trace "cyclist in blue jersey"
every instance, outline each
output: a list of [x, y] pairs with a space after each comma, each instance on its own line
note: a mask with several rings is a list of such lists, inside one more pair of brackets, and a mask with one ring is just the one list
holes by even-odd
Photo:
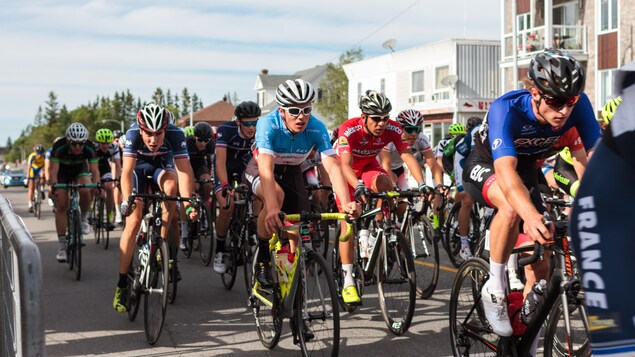
[[[281, 210], [287, 213], [295, 213], [303, 211], [310, 211], [310, 204], [305, 187], [300, 165], [315, 147], [322, 157], [323, 164], [331, 179], [335, 193], [341, 198], [343, 212], [354, 215], [359, 214], [359, 207], [356, 202], [350, 202], [348, 189], [329, 139], [329, 134], [323, 123], [310, 114], [312, 110], [312, 102], [315, 98], [315, 91], [310, 83], [298, 79], [286, 81], [278, 86], [276, 93], [276, 100], [279, 105], [278, 109], [259, 119], [256, 131], [256, 144], [255, 155], [247, 166], [244, 177], [247, 184], [251, 186], [252, 191], [264, 202], [264, 207], [258, 217], [257, 233], [259, 238], [259, 252], [256, 258], [258, 263], [256, 277], [261, 284], [266, 287], [271, 285], [270, 257], [268, 244], [269, 236], [283, 227], [278, 215]], [[296, 241], [291, 240], [291, 252], [295, 251]]]
[[[134, 190], [145, 194], [147, 185], [146, 177], [150, 176], [153, 178], [151, 183], [158, 186], [161, 191], [168, 195], [173, 196], [179, 193], [181, 197], [190, 198], [194, 191], [194, 176], [189, 160], [184, 133], [177, 127], [168, 123], [169, 117], [168, 111], [153, 103], [149, 103], [138, 112], [136, 122], [126, 133], [121, 180], [121, 189], [124, 200], [121, 206], [121, 212], [123, 216], [127, 216], [126, 224], [121, 236], [120, 245], [120, 256], [118, 281], [112, 308], [121, 313], [126, 312], [126, 297], [127, 275], [133, 256], [134, 251], [135, 237], [140, 228], [142, 218], [143, 202], [138, 199], [132, 206], [128, 206], [128, 198]], [[168, 237], [168, 224], [176, 213], [176, 204], [169, 202], [164, 202], [162, 221], [161, 236]], [[192, 207], [189, 202], [184, 202], [186, 212], [191, 220], [197, 219], [197, 210]], [[178, 241], [173, 242], [168, 239], [171, 256], [175, 254], [178, 245]]]
[[[588, 317], [591, 345], [594, 355], [609, 356], [635, 356], [635, 306], [632, 302], [635, 291], [635, 280], [632, 274], [635, 267], [632, 253], [635, 249], [635, 241], [632, 237], [635, 230], [635, 211], [627, 205], [635, 199], [633, 187], [635, 180], [635, 61], [620, 68], [615, 77], [615, 93], [621, 95], [623, 99], [590, 160], [578, 190], [571, 217], [570, 231], [575, 250], [581, 258], [578, 262], [581, 272]], [[626, 203], [622, 209], [620, 202]]]
[[[545, 244], [552, 239], [552, 232], [542, 221], [544, 209], [538, 186], [538, 174], [536, 162], [555, 153], [554, 145], [572, 126], [577, 129], [588, 152], [601, 135], [590, 101], [584, 93], [585, 75], [578, 61], [558, 49], [546, 49], [531, 61], [528, 73], [531, 85], [528, 89], [509, 92], [494, 101], [476, 138], [476, 143], [465, 164], [463, 175], [464, 188], [472, 198], [492, 207], [498, 208], [498, 213], [493, 218], [490, 229], [490, 277], [481, 291], [485, 315], [494, 332], [502, 336], [511, 336], [512, 330], [507, 310], [505, 266], [518, 237], [522, 218], [524, 232], [530, 239]], [[548, 275], [548, 268], [543, 271], [531, 271], [527, 273], [527, 282]]]
[[224, 123], [218, 128], [215, 171], [216, 185], [214, 192], [220, 208], [216, 222], [216, 244], [213, 268], [215, 272], [222, 274], [226, 272], [228, 256], [225, 252], [225, 239], [227, 235], [234, 207], [233, 199], [227, 209], [225, 206], [229, 195], [233, 196], [233, 187], [231, 181], [235, 173], [240, 178], [243, 174], [252, 155], [251, 148], [255, 141], [256, 126], [261, 113], [260, 107], [252, 101], [246, 101], [237, 105], [235, 109], [235, 120]]

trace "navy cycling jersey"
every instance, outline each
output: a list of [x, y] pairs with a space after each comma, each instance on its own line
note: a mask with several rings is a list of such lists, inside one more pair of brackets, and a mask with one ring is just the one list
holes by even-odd
[[116, 160], [120, 159], [120, 149], [117, 144], [111, 143], [108, 148], [105, 152], [101, 151], [98, 143], [94, 143], [96, 152], [98, 159], [98, 168], [101, 175], [111, 172], [110, 164]]
[[299, 165], [307, 159], [314, 146], [323, 157], [337, 154], [330, 143], [329, 134], [323, 123], [311, 115], [303, 133], [292, 134], [287, 128], [278, 110], [276, 110], [260, 118], [258, 121], [256, 133], [256, 145], [257, 153], [262, 153], [274, 156], [275, 164], [280, 165]]
[[528, 168], [535, 164], [535, 161], [555, 154], [553, 147], [564, 133], [572, 127], [576, 127], [583, 141], [586, 150], [591, 149], [601, 135], [599, 126], [595, 118], [593, 109], [586, 94], [581, 94], [578, 102], [563, 127], [556, 130], [550, 125], [541, 125], [533, 113], [531, 92], [525, 90], [519, 90], [510, 92], [495, 100], [487, 114], [481, 128], [477, 134], [474, 149], [475, 154], [490, 161], [506, 156], [513, 156], [518, 158], [518, 167]]
[[230, 121], [223, 124], [218, 128], [217, 141], [216, 146], [226, 148], [226, 166], [227, 172], [235, 173], [241, 173], [243, 172], [252, 156], [251, 149], [255, 141], [255, 137], [247, 138], [242, 135], [239, 124], [235, 121]]
[[123, 156], [137, 159], [141, 158], [147, 160], [163, 156], [173, 156], [174, 159], [188, 159], [188, 153], [184, 134], [181, 129], [171, 124], [166, 128], [164, 142], [156, 152], [152, 152], [144, 143], [141, 135], [139, 126], [136, 122], [126, 133], [125, 138], [125, 144]]
[[211, 156], [214, 152], [214, 145], [213, 140], [208, 141], [203, 149], [204, 150], [199, 150], [196, 145], [197, 138], [193, 136], [186, 138], [186, 144], [190, 160], [191, 166], [196, 170], [197, 168], [204, 167], [211, 168]]

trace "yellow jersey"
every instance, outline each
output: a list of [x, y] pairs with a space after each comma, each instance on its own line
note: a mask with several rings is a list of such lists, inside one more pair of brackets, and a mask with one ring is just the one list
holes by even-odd
[[29, 156], [27, 161], [30, 168], [31, 167], [37, 169], [39, 169], [43, 167], [45, 162], [45, 158], [43, 154], [38, 157], [38, 155], [34, 152], [32, 152]]

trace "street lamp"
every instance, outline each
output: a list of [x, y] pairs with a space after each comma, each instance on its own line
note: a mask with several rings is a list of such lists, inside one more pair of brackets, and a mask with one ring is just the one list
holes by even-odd
[[102, 119], [102, 122], [113, 122], [119, 124], [120, 124], [122, 133], [123, 132], [125, 132], [125, 124], [124, 120], [118, 121], [120, 120], [108, 119]]

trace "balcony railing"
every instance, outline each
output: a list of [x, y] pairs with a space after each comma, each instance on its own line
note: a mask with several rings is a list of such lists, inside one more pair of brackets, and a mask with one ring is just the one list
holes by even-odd
[[[545, 41], [545, 26], [536, 27], [518, 31], [517, 36], [518, 50], [517, 54], [518, 58], [522, 58], [533, 57], [536, 53], [541, 51], [548, 47], [553, 47], [565, 50], [575, 55], [577, 53], [584, 54], [588, 54], [587, 47], [587, 27], [583, 25], [552, 25], [553, 33], [550, 41]], [[513, 34], [510, 33], [504, 36], [504, 59], [509, 59], [513, 58]]]

